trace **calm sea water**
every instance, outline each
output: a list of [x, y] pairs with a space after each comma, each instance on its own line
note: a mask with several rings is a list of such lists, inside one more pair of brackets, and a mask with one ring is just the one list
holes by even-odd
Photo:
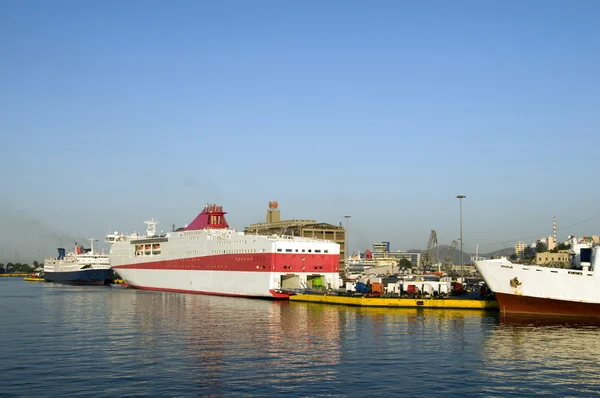
[[366, 396], [430, 396], [434, 395], [497, 396], [591, 396], [600, 393], [600, 328], [594, 325], [548, 324], [527, 320], [517, 322], [500, 319], [497, 314], [477, 311], [376, 309], [141, 291], [111, 287], [82, 287], [26, 282], [19, 278], [0, 278], [0, 396]]

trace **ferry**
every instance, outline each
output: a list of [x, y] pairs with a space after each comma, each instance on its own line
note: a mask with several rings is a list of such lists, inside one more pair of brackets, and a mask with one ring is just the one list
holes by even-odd
[[339, 270], [340, 247], [336, 242], [294, 236], [246, 234], [229, 227], [222, 206], [218, 204], [206, 204], [204, 208], [190, 224], [183, 228], [167, 233], [157, 233], [157, 220], [144, 221], [147, 225], [146, 236], [130, 235], [115, 233], [106, 235], [106, 240], [111, 246], [109, 257], [112, 268], [131, 288], [160, 291], [277, 299], [287, 299], [298, 290], [320, 287], [336, 289], [341, 285]]
[[101, 285], [107, 283], [112, 272], [109, 260], [108, 254], [95, 250], [93, 245], [94, 239], [90, 239], [91, 245], [89, 249], [75, 243], [75, 250], [68, 252], [63, 248], [57, 248], [58, 252], [57, 257], [44, 259], [44, 265], [43, 273], [45, 281], [69, 284], [78, 284]]
[[474, 262], [477, 269], [497, 299], [500, 311], [509, 314], [521, 314], [596, 317], [600, 317], [600, 247], [593, 247], [588, 244], [580, 244], [573, 239], [570, 251], [570, 265], [566, 268], [514, 263], [505, 258], [495, 259], [476, 259]]

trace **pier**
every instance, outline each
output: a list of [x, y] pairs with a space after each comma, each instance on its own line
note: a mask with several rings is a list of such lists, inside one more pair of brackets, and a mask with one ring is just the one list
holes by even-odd
[[442, 298], [389, 298], [358, 296], [358, 297], [336, 295], [318, 294], [297, 294], [289, 297], [289, 301], [307, 302], [353, 306], [380, 307], [413, 308], [457, 309], [484, 310], [499, 311], [499, 307], [496, 299], [473, 299], [456, 297]]

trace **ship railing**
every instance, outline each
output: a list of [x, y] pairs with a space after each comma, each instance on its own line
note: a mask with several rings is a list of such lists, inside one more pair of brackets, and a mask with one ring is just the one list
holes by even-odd
[[305, 237], [290, 235], [283, 235], [273, 234], [271, 235], [257, 235], [260, 236], [264, 236], [272, 240], [284, 240], [291, 241], [312, 242], [334, 242], [330, 240], [329, 240], [314, 238]]

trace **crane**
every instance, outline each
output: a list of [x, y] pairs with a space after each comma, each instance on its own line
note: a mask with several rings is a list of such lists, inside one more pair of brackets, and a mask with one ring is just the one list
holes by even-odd
[[450, 254], [445, 257], [445, 259], [446, 267], [450, 267], [453, 265], [454, 261], [454, 257], [457, 246], [457, 241], [455, 240], [451, 241]]
[[431, 266], [434, 262], [433, 259], [434, 253], [434, 249], [438, 242], [437, 239], [437, 234], [435, 230], [431, 230], [431, 232], [428, 241], [427, 246], [423, 254], [422, 262], [423, 270], [427, 265]]

